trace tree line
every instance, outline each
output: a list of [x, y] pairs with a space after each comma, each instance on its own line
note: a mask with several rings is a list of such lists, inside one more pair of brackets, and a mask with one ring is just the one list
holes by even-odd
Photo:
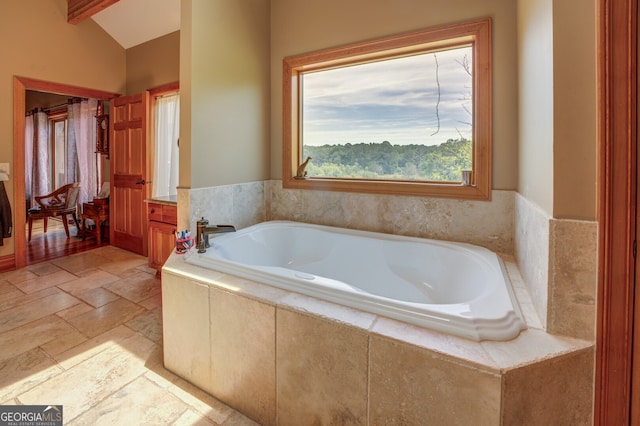
[[461, 170], [471, 170], [472, 162], [472, 142], [464, 137], [457, 139], [450, 139], [439, 145], [428, 146], [424, 145], [393, 145], [387, 141], [380, 143], [366, 143], [313, 146], [303, 145], [304, 157], [310, 156], [312, 159], [306, 168], [309, 176], [378, 179], [413, 180], [446, 181], [461, 181]]

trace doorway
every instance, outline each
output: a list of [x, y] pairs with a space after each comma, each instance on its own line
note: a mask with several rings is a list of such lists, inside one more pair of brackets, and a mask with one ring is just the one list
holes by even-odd
[[[65, 185], [76, 182], [80, 185], [77, 194], [79, 207], [85, 201], [91, 201], [102, 185], [105, 168], [108, 177], [108, 162], [96, 149], [96, 118], [99, 104], [97, 100], [56, 94], [32, 90], [26, 90], [25, 158], [25, 186], [28, 215], [34, 218], [27, 227], [27, 239], [26, 264], [31, 264], [88, 250], [94, 248], [97, 239], [82, 240], [82, 234], [74, 215], [44, 216], [40, 214], [41, 204], [54, 199], [35, 198], [54, 193]], [[101, 102], [100, 111], [104, 109]]]
[[[25, 176], [25, 148], [24, 144], [25, 134], [26, 92], [30, 90], [52, 93], [72, 97], [95, 98], [101, 100], [109, 100], [119, 96], [118, 94], [91, 89], [37, 80], [21, 77], [14, 77], [14, 141], [13, 145], [14, 155], [13, 161], [15, 176]], [[27, 264], [26, 226], [26, 214], [25, 180], [16, 178], [14, 184], [15, 222], [14, 226], [15, 260], [16, 267], [20, 268]]]

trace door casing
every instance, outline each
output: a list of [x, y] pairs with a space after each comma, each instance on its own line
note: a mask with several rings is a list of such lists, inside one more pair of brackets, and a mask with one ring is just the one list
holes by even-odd
[[[14, 76], [13, 81], [13, 111], [14, 115], [13, 124], [13, 177], [14, 225], [13, 229], [15, 265], [18, 269], [26, 265], [26, 234], [25, 229], [26, 219], [25, 181], [23, 177], [25, 173], [25, 156], [24, 143], [25, 133], [26, 91], [33, 90], [58, 94], [73, 97], [85, 97], [106, 100], [118, 97], [119, 94], [92, 89], [16, 76]], [[25, 212], [24, 215], [17, 212]]]

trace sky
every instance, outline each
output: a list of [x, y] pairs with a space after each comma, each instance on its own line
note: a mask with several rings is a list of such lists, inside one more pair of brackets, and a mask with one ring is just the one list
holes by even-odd
[[[461, 64], [465, 55], [470, 63], [472, 55], [470, 47], [377, 62], [304, 74], [303, 81], [303, 145], [380, 143], [386, 140], [393, 145], [421, 144], [436, 145], [461, 136], [471, 139], [471, 105], [472, 79]], [[436, 109], [438, 94], [436, 74], [440, 83], [440, 103]], [[439, 130], [436, 110], [440, 111]], [[436, 73], [436, 56], [439, 71]]]

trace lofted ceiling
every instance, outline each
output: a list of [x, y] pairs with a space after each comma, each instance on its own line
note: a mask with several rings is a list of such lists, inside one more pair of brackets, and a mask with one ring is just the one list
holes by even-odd
[[76, 24], [90, 17], [124, 48], [127, 49], [145, 42], [176, 31], [180, 29], [180, 0], [68, 0], [68, 19], [70, 23]]

